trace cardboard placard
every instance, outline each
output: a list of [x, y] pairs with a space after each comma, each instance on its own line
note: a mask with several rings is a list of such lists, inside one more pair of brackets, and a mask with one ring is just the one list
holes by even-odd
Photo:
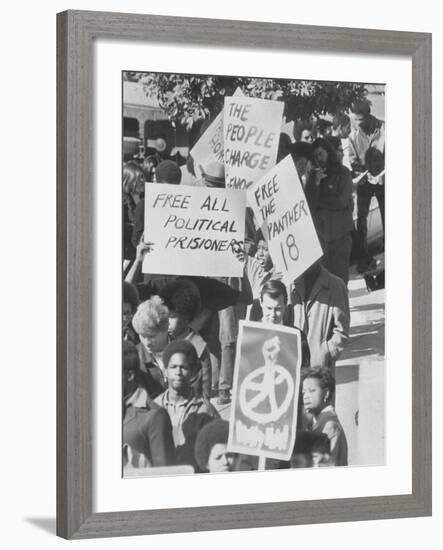
[[276, 270], [283, 274], [285, 281], [296, 279], [311, 265], [322, 256], [322, 250], [303, 189], [295, 166], [292, 157], [288, 155], [261, 179], [248, 189], [248, 203], [253, 209], [256, 221], [268, 243], [269, 251]]
[[145, 194], [145, 222], [144, 241], [154, 243], [153, 250], [145, 255], [142, 268], [143, 273], [212, 276], [243, 276], [243, 265], [237, 258], [234, 251], [243, 245], [245, 224], [245, 193], [241, 191], [223, 189], [147, 183]]
[[[194, 160], [194, 171], [197, 178], [203, 178], [202, 168], [205, 169], [211, 162], [218, 162], [223, 164], [224, 160], [224, 151], [223, 128], [224, 111], [222, 110], [206, 130], [192, 149], [190, 153]], [[238, 87], [232, 96], [243, 96], [243, 92]]]
[[224, 158], [225, 166], [226, 188], [246, 189], [259, 179], [275, 165], [277, 157], [284, 103], [284, 102], [245, 97], [226, 97], [224, 109], [224, 145], [225, 151]]
[[245, 321], [241, 321], [237, 346], [228, 443], [228, 451], [289, 461], [295, 443], [301, 360], [301, 335], [298, 329], [283, 326]]

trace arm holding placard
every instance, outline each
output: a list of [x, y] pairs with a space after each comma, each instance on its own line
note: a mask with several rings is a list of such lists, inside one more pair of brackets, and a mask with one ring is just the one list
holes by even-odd
[[144, 257], [146, 253], [149, 253], [154, 245], [154, 243], [147, 243], [143, 242], [143, 234], [141, 239], [136, 249], [136, 256], [134, 261], [132, 265], [125, 278], [126, 282], [134, 283], [137, 279], [141, 271], [142, 266]]

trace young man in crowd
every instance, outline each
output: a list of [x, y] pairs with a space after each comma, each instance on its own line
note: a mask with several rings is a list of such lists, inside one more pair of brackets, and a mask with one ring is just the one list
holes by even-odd
[[165, 365], [168, 389], [154, 400], [167, 411], [171, 420], [173, 436], [175, 447], [175, 455], [177, 464], [189, 464], [198, 470], [198, 466], [195, 460], [194, 453], [195, 440], [199, 431], [206, 423], [219, 416], [216, 410], [205, 396], [197, 396], [192, 387], [192, 382], [198, 363], [198, 357], [194, 346], [187, 340], [172, 341], [163, 351], [163, 364]]
[[[350, 160], [354, 176], [359, 174], [362, 176], [358, 182], [357, 193], [357, 222], [358, 244], [360, 259], [357, 269], [360, 273], [376, 266], [376, 263], [369, 253], [367, 238], [367, 219], [372, 197], [375, 196], [379, 205], [384, 227], [384, 202], [385, 198], [384, 175], [385, 131], [384, 123], [371, 114], [370, 104], [366, 101], [357, 101], [352, 108], [355, 127], [349, 136], [350, 150]], [[378, 150], [382, 159], [383, 168], [374, 175], [374, 171], [367, 161], [367, 154], [370, 149]]]
[[291, 285], [290, 298], [294, 314], [293, 324], [306, 334], [310, 353], [310, 367], [329, 367], [334, 371], [336, 362], [349, 338], [350, 319], [349, 302], [347, 289], [342, 279], [332, 274], [321, 265], [321, 260], [318, 260], [309, 268]]

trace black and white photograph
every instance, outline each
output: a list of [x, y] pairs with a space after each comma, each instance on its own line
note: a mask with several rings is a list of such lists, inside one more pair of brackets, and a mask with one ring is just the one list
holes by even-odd
[[129, 70], [122, 72], [122, 403], [122, 432], [122, 473], [125, 478], [148, 476], [385, 465], [385, 184], [386, 86], [382, 83], [284, 79], [227, 75], [177, 74]]

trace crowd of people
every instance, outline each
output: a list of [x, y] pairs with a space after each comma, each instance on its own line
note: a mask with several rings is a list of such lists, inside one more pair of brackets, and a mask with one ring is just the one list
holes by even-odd
[[[192, 155], [182, 165], [159, 154], [148, 155], [142, 162], [131, 160], [123, 165], [124, 278], [123, 291], [123, 432], [124, 464], [133, 468], [149, 468], [159, 466], [190, 465], [196, 473], [258, 469], [257, 457], [229, 453], [227, 447], [229, 423], [221, 418], [217, 408], [230, 403], [239, 323], [243, 319], [298, 328], [302, 336], [302, 370], [295, 446], [290, 461], [267, 460], [266, 469], [348, 465], [346, 436], [335, 411], [335, 364], [349, 340], [350, 315], [347, 289], [353, 234], [359, 249], [359, 270], [369, 269], [374, 264], [367, 246], [367, 217], [372, 196], [377, 197], [384, 224], [384, 124], [371, 114], [368, 101], [354, 103], [351, 115], [338, 114], [331, 121], [317, 120], [316, 124], [298, 128], [295, 143], [285, 134], [281, 135], [278, 160], [290, 154], [300, 178], [324, 254], [297, 279], [289, 282], [275, 269], [265, 237], [255, 226], [252, 211], [247, 207], [244, 246], [235, 253], [243, 266], [243, 278], [142, 274], [142, 263], [149, 263], [149, 253], [155, 246], [144, 233], [145, 206], [143, 198], [145, 182], [225, 188], [224, 165], [213, 162], [201, 168], [202, 178], [195, 177]], [[354, 228], [353, 211], [355, 193], [358, 207], [357, 224]]]

